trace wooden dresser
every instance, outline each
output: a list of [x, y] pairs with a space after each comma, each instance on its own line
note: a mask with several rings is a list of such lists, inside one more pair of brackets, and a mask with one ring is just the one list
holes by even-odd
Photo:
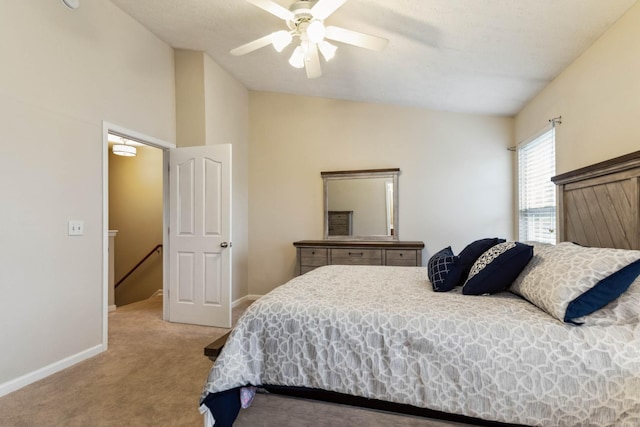
[[293, 243], [297, 251], [296, 275], [300, 275], [324, 265], [377, 265], [400, 266], [422, 266], [422, 251], [425, 243], [418, 241], [365, 241], [321, 240], [305, 240]]

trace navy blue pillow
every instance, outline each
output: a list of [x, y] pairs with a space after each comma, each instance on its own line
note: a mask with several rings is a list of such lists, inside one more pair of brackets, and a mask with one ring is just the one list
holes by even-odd
[[605, 278], [601, 280], [593, 287], [569, 303], [566, 310], [564, 321], [569, 323], [580, 324], [572, 320], [574, 319], [585, 316], [594, 312], [602, 308], [617, 298], [628, 289], [640, 274], [640, 259], [630, 264]]
[[461, 272], [461, 276], [458, 283], [458, 286], [462, 286], [465, 282], [473, 265], [478, 258], [490, 248], [500, 243], [503, 243], [507, 240], [498, 238], [486, 238], [484, 239], [476, 240], [465, 247], [458, 255]]
[[500, 243], [492, 247], [480, 256], [474, 264], [470, 271], [469, 276], [462, 289], [462, 293], [466, 295], [477, 295], [497, 293], [507, 289], [533, 257], [533, 246], [517, 242], [508, 242], [504, 243]]
[[461, 271], [458, 264], [458, 258], [453, 253], [450, 246], [434, 254], [428, 261], [428, 277], [432, 284], [434, 292], [444, 292], [453, 289], [457, 284], [459, 282]]

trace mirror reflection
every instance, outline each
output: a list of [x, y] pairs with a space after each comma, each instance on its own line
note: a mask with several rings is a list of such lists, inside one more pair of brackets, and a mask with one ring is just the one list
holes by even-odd
[[336, 172], [322, 172], [325, 192], [325, 239], [384, 240], [397, 240], [397, 176], [400, 169], [382, 169], [378, 170]]

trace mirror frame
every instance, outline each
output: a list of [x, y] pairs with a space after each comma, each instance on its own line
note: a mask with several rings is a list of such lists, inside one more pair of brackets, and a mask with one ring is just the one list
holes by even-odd
[[[321, 176], [323, 181], [324, 235], [324, 240], [345, 240], [368, 241], [377, 241], [382, 240], [399, 241], [398, 224], [398, 177], [400, 172], [400, 168], [389, 168], [387, 169], [377, 169], [344, 171], [337, 171], [321, 172]], [[328, 209], [329, 205], [328, 200], [328, 185], [330, 181], [349, 179], [355, 179], [373, 178], [391, 178], [393, 182], [393, 235], [377, 235], [369, 236], [365, 235], [335, 236], [336, 235], [329, 236], [328, 229]]]

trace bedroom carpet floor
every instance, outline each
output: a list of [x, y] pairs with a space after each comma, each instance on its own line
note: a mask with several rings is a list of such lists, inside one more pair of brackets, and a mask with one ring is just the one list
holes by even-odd
[[[117, 426], [203, 426], [203, 420], [198, 410], [198, 400], [211, 363], [203, 354], [203, 348], [224, 333], [225, 329], [162, 322], [162, 297], [153, 297], [147, 300], [121, 307], [109, 314], [109, 347], [108, 351], [21, 389], [0, 399], [0, 426], [7, 427], [56, 426], [72, 427]], [[313, 401], [271, 395], [259, 394], [250, 409], [242, 411], [234, 426], [241, 427], [275, 426], [280, 427], [378, 426], [393, 427], [448, 427], [469, 425], [392, 414]], [[234, 323], [247, 304], [234, 308]]]

